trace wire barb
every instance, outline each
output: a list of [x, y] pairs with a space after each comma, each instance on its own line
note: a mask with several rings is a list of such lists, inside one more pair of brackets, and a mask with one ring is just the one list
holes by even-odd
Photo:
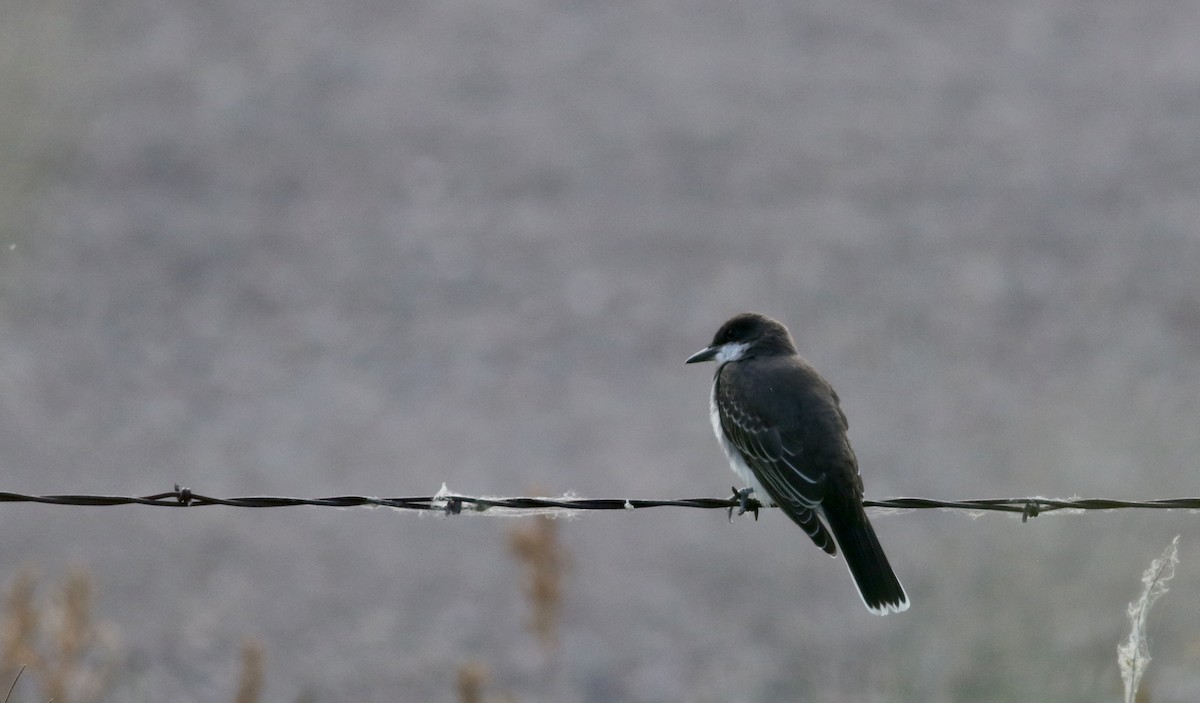
[[[263, 496], [220, 498], [195, 493], [192, 489], [177, 485], [169, 492], [139, 497], [76, 494], [58, 495], [29, 495], [0, 491], [0, 503], [28, 502], [52, 505], [88, 506], [141, 505], [163, 507], [197, 507], [218, 505], [245, 508], [268, 508], [306, 506], [347, 508], [354, 507], [386, 507], [402, 510], [441, 512], [446, 515], [459, 515], [467, 508], [469, 513], [504, 515], [552, 514], [596, 510], [634, 510], [647, 508], [670, 507], [731, 510], [746, 507], [738, 496], [727, 498], [633, 499], [586, 499], [567, 495], [559, 498], [535, 497], [478, 497], [454, 494], [445, 489], [432, 496], [398, 497], [339, 496], [319, 498]], [[923, 498], [899, 497], [880, 500], [864, 500], [864, 506], [897, 510], [945, 509], [972, 512], [990, 511], [1012, 513], [1020, 516], [1022, 522], [1049, 512], [1134, 509], [1181, 510], [1200, 511], [1200, 498], [1177, 498], [1142, 501], [1103, 499], [1055, 499], [1040, 497], [956, 500], [952, 501]]]

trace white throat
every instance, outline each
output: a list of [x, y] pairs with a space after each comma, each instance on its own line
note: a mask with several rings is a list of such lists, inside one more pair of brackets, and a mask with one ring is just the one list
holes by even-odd
[[731, 342], [721, 346], [714, 358], [718, 365], [741, 359], [749, 347], [749, 343], [737, 343]]

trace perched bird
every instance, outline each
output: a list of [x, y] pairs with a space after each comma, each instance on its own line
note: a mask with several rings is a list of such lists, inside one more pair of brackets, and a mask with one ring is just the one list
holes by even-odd
[[782, 323], [758, 313], [743, 313], [732, 318], [719, 329], [710, 345], [688, 358], [686, 364], [714, 360], [718, 364], [711, 393], [710, 414], [713, 430], [732, 468], [748, 487], [736, 492], [745, 513], [751, 492], [774, 502], [821, 548], [834, 557], [840, 547], [863, 602], [871, 612], [882, 615], [909, 609], [909, 599], [891, 567], [862, 506], [863, 487], [857, 461], [847, 436], [848, 424], [835, 391], [797, 351], [789, 332]]

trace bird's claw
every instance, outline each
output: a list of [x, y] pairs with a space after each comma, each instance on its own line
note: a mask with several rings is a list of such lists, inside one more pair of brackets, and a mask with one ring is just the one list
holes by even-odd
[[[737, 511], [737, 515], [740, 516], [748, 512], [752, 512], [757, 522], [761, 503], [755, 498], [751, 497], [754, 493], [754, 489], [750, 487], [739, 489], [735, 488], [732, 489], [734, 493], [730, 500], [738, 500]], [[732, 523], [733, 518], [734, 506], [728, 507], [728, 519]]]

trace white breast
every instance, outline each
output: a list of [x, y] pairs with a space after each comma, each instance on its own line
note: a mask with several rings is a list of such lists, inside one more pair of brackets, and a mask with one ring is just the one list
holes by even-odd
[[762, 487], [742, 457], [739, 451], [726, 437], [721, 424], [716, 395], [717, 383], [715, 377], [710, 395], [710, 420], [717, 440], [725, 454], [732, 470], [743, 482], [747, 486], [753, 488], [756, 495], [761, 501], [766, 502], [771, 500], [770, 495]]

